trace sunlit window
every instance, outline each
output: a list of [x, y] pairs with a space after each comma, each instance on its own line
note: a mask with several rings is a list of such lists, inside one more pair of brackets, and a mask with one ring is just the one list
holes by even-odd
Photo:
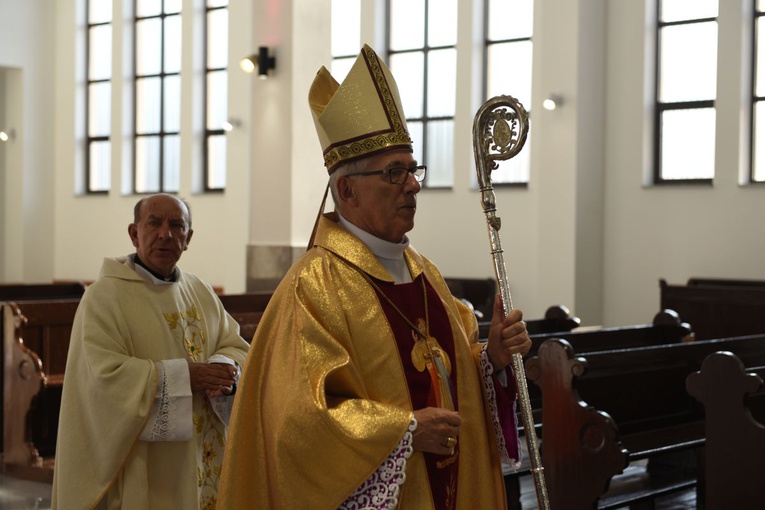
[[[532, 99], [532, 41], [534, 0], [518, 0], [511, 2], [504, 0], [486, 0], [485, 16], [486, 44], [486, 89], [485, 99], [507, 94], [518, 100], [529, 113]], [[534, 133], [530, 128], [525, 147], [514, 158], [499, 163], [499, 167], [492, 171], [492, 183], [501, 184], [525, 184], [529, 182], [530, 166], [530, 158], [529, 141]]]
[[111, 127], [112, 55], [112, 3], [101, 0], [89, 0], [87, 4], [88, 35], [87, 56], [86, 151], [86, 193], [99, 193], [108, 192], [111, 187], [111, 143], [110, 139]]
[[206, 0], [206, 81], [205, 164], [205, 172], [204, 182], [206, 191], [223, 191], [226, 185], [226, 131], [232, 128], [227, 119], [228, 77], [227, 69], [228, 55], [228, 0]]
[[389, 0], [389, 66], [397, 82], [410, 134], [414, 142], [414, 158], [429, 167], [424, 185], [431, 188], [453, 186], [454, 180], [453, 154], [454, 136], [454, 120], [456, 97], [456, 82], [457, 0]]
[[655, 183], [710, 182], [714, 177], [717, 65], [718, 0], [658, 0], [658, 10], [656, 113]]
[[765, 182], [765, 0], [755, 0], [754, 27], [755, 46], [754, 44], [753, 97], [752, 124], [752, 155], [751, 182]]
[[355, 61], [361, 48], [360, 31], [360, 10], [361, 2], [357, 0], [331, 0], [331, 48], [332, 62], [330, 71], [333, 77], [340, 83], [344, 80]]
[[181, 94], [180, 72], [181, 66], [181, 0], [136, 0], [135, 37], [135, 162], [134, 188], [136, 193], [167, 192], [178, 192], [180, 185], [180, 116]]

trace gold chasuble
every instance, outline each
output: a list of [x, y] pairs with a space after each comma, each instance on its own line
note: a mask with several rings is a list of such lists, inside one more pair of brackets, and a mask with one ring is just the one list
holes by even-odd
[[[454, 508], [464, 510], [506, 508], [498, 442], [480, 369], [476, 319], [470, 310], [452, 296], [434, 264], [410, 247], [403, 253], [414, 282], [398, 286], [368, 248], [357, 238], [337, 224], [337, 215], [325, 214], [320, 219], [313, 247], [291, 268], [278, 287], [258, 327], [249, 352], [233, 409], [219, 493], [218, 509], [335, 510], [381, 467], [403, 440], [416, 409], [450, 402], [463, 419], [454, 456], [438, 456], [415, 451], [405, 461], [405, 480], [399, 491], [397, 509], [412, 510]], [[426, 335], [416, 334], [410, 322]]]

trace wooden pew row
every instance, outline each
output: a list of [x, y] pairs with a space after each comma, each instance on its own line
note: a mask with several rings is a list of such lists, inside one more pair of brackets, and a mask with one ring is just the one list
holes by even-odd
[[3, 318], [3, 361], [4, 369], [3, 394], [3, 470], [10, 476], [52, 483], [53, 461], [64, 372], [72, 324], [79, 299], [48, 301], [32, 301], [1, 304], [0, 308]]
[[[85, 282], [52, 282], [54, 283], [38, 284], [6, 283], [0, 284], [0, 303], [47, 299], [79, 299], [84, 293], [86, 286]], [[0, 423], [4, 422], [4, 395], [0, 394]], [[4, 380], [4, 363], [0, 363], [0, 381]], [[4, 331], [4, 321], [3, 314], [0, 312], [0, 332]], [[3, 439], [0, 434], [0, 452], [3, 452]], [[0, 349], [3, 347], [0, 341]]]
[[[577, 353], [604, 351], [619, 348], [629, 348], [681, 343], [693, 340], [693, 334], [690, 326], [682, 321], [673, 310], [663, 310], [654, 316], [652, 323], [619, 327], [574, 330], [569, 332], [550, 333], [531, 335], [532, 347], [527, 359], [536, 355], [541, 345], [548, 340], [555, 338], [565, 338], [574, 348]], [[530, 468], [527, 456], [518, 471], [505, 470], [505, 483], [508, 496], [508, 508], [515, 510], [520, 509], [520, 477], [530, 475]], [[539, 438], [543, 436], [542, 390], [537, 385], [529, 383], [528, 388], [536, 431]], [[522, 444], [525, 449], [525, 439], [522, 437]], [[522, 423], [519, 416], [518, 423]]]
[[693, 325], [696, 338], [700, 340], [765, 333], [765, 281], [749, 280], [732, 280], [701, 278], [690, 278], [687, 285], [670, 285], [664, 279], [660, 279], [660, 295], [661, 307], [675, 310], [685, 320]]
[[[614, 509], [630, 505], [633, 509], [643, 505], [648, 509], [656, 497], [697, 486], [697, 471], [681, 465], [673, 466], [668, 462], [662, 468], [652, 469], [652, 463], [659, 464], [669, 456], [704, 452], [704, 408], [685, 391], [685, 380], [688, 375], [699, 370], [705, 357], [721, 349], [734, 352], [748, 363], [765, 365], [765, 335], [750, 336], [584, 353], [578, 353], [566, 340], [550, 339], [541, 346], [537, 355], [526, 362], [527, 376], [542, 390], [542, 457], [552, 508], [581, 509]], [[633, 461], [648, 459], [647, 477], [627, 492], [606, 494], [611, 480]], [[699, 481], [703, 495], [703, 475]]]
[[705, 478], [705, 490], [703, 496], [703, 506], [708, 510], [726, 510], [732, 508], [739, 510], [760, 510], [765, 504], [765, 485], [763, 478], [765, 471], [765, 388], [763, 381], [765, 366], [746, 366], [739, 357], [730, 352], [722, 351], [709, 355], [704, 361], [700, 371], [689, 375], [686, 381], [687, 391], [704, 405], [706, 414], [705, 433], [706, 437], [704, 474]]

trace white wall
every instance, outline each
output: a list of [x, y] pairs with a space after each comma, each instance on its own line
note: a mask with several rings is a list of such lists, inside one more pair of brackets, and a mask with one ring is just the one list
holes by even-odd
[[[761, 225], [765, 210], [765, 188], [739, 185], [739, 176], [746, 164], [747, 110], [741, 99], [747, 83], [748, 34], [739, 30], [748, 0], [721, 1], [716, 176], [713, 186], [647, 187], [651, 170], [652, 32], [649, 0], [548, 0], [537, 2], [535, 16], [533, 101], [529, 150], [533, 161], [528, 189], [496, 189], [504, 254], [515, 306], [538, 318], [550, 304], [565, 304], [587, 324], [619, 325], [649, 322], [659, 307], [659, 277], [677, 283], [693, 276], [765, 279], [765, 242]], [[229, 137], [229, 182], [225, 194], [197, 195], [191, 176], [183, 180], [181, 193], [193, 206], [195, 238], [180, 265], [232, 293], [245, 290], [247, 244], [305, 246], [327, 178], [305, 98], [312, 79], [321, 64], [329, 64], [329, 1], [257, 2], [231, 0], [230, 116], [243, 122]], [[132, 250], [126, 232], [136, 197], [121, 195], [119, 187], [107, 196], [83, 197], [75, 195], [77, 91], [75, 9], [79, 0], [0, 0], [0, 71], [5, 80], [0, 119], [15, 114], [21, 131], [14, 144], [0, 150], [3, 217], [0, 280], [95, 279], [103, 256], [124, 254]], [[463, 3], [460, 9], [458, 95], [454, 153], [456, 173], [454, 190], [424, 190], [420, 196], [416, 227], [410, 235], [414, 246], [434, 260], [447, 276], [490, 277], [493, 273], [486, 226], [478, 192], [469, 188], [474, 170], [471, 135], [473, 116], [480, 104], [480, 9]], [[265, 83], [238, 71], [237, 61], [263, 44], [275, 47], [277, 71]], [[564, 95], [565, 105], [552, 113], [542, 110], [541, 102], [550, 92]], [[194, 92], [193, 60], [184, 61], [184, 91]], [[125, 152], [117, 146], [113, 181], [119, 184]], [[188, 116], [181, 135], [185, 141], [196, 136], [194, 116]], [[363, 42], [381, 38], [366, 19]], [[184, 165], [197, 170], [199, 162], [193, 154], [184, 154]], [[200, 0], [185, 0], [184, 8], [197, 8]], [[184, 37], [193, 37], [193, 26], [184, 25]], [[125, 65], [122, 55], [115, 55], [115, 68]], [[363, 10], [370, 16], [380, 15], [377, 7]]]

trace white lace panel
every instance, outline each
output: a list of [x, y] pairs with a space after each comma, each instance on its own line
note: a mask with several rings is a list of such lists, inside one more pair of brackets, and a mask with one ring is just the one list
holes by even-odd
[[162, 361], [157, 363], [158, 379], [158, 388], [156, 397], [147, 422], [140, 437], [144, 441], [185, 441], [191, 439], [193, 426], [192, 419], [192, 401], [187, 363], [183, 359]]
[[417, 423], [413, 416], [410, 424], [401, 441], [379, 468], [338, 508], [342, 510], [394, 510], [397, 506], [400, 489], [405, 480], [405, 472], [407, 460], [411, 457], [413, 451], [412, 446], [412, 432], [416, 429]]
[[[499, 453], [502, 464], [507, 464], [513, 466], [518, 465], [520, 460], [512, 459], [508, 453], [505, 438], [499, 418], [496, 395], [493, 377], [494, 369], [487, 352], [487, 345], [485, 344], [480, 351], [480, 363], [490, 411], [493, 425], [498, 442]], [[518, 451], [521, 451], [519, 446]]]

